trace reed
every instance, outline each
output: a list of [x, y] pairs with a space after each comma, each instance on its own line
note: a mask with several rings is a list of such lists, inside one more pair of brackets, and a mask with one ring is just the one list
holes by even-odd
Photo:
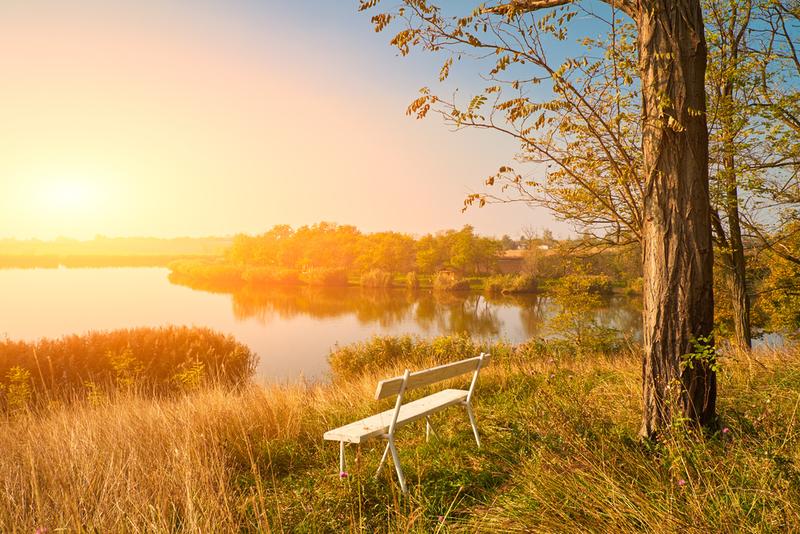
[[141, 396], [175, 394], [211, 383], [224, 387], [232, 387], [249, 381], [255, 369], [256, 357], [249, 349], [231, 337], [208, 329], [170, 326], [161, 328], [141, 328], [91, 332], [84, 335], [72, 335], [54, 339], [42, 339], [32, 343], [0, 339], [0, 412], [17, 411], [21, 409], [40, 409], [52, 403], [68, 403], [78, 399], [110, 394], [117, 390], [137, 390]]

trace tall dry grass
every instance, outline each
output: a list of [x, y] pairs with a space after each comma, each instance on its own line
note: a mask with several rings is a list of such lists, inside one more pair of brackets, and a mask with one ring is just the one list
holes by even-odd
[[220, 532], [263, 527], [267, 519], [280, 511], [274, 510], [275, 477], [282, 478], [290, 474], [293, 463], [323, 454], [319, 430], [328, 425], [331, 411], [352, 412], [370, 394], [357, 386], [336, 393], [323, 387], [298, 384], [289, 386], [251, 387], [236, 393], [227, 388], [212, 388], [177, 399], [157, 401], [122, 393], [98, 406], [85, 402], [59, 408], [43, 415], [26, 413], [1, 423], [0, 438], [0, 532], [32, 532], [37, 528], [63, 528], [109, 532], [124, 531], [151, 532], [184, 531]]
[[146, 327], [108, 331], [94, 331], [81, 335], [69, 335], [54, 339], [45, 338], [34, 342], [28, 342], [0, 339], [0, 413], [86, 398], [96, 398], [120, 389], [134, 389], [143, 394], [158, 395], [176, 394], [212, 383], [233, 387], [249, 382], [255, 370], [256, 356], [249, 348], [229, 336], [206, 328], [195, 327], [168, 326], [153, 328]]
[[326, 385], [304, 384], [253, 386], [240, 391], [210, 388], [175, 399], [148, 399], [121, 393], [96, 405], [86, 401], [40, 414], [23, 414], [0, 422], [0, 532], [31, 532], [38, 528], [110, 532], [387, 531], [426, 532], [530, 532], [797, 531], [800, 527], [800, 358], [795, 350], [758, 352], [754, 359], [725, 357], [720, 382], [721, 431], [704, 435], [677, 427], [657, 445], [641, 444], [636, 438], [639, 420], [639, 364], [634, 354], [588, 358], [509, 351], [498, 356], [481, 376], [476, 409], [484, 446], [475, 449], [464, 414], [455, 408], [433, 419], [439, 436], [426, 444], [420, 427], [402, 429], [397, 441], [412, 493], [401, 497], [389, 469], [376, 481], [371, 476], [382, 453], [380, 442], [349, 450], [348, 478], [337, 476], [338, 447], [320, 439], [324, 431], [386, 407], [371, 400], [376, 380], [395, 374], [406, 364], [401, 355], [381, 361], [381, 368], [360, 367]]

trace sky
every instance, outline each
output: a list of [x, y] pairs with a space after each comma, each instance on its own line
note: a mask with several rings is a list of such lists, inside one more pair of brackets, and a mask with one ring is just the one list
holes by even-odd
[[[404, 115], [420, 87], [436, 83], [441, 60], [419, 52], [403, 58], [388, 44], [390, 33], [375, 34], [367, 14], [358, 13], [355, 0], [288, 2], [260, 0], [3, 0], [0, 4], [0, 237], [51, 239], [60, 236], [86, 239], [95, 236], [196, 236], [262, 232], [277, 224], [301, 225], [324, 221], [352, 224], [365, 231], [394, 230], [418, 234], [471, 224], [482, 234], [518, 236], [523, 228], [550, 228], [565, 236], [570, 229], [542, 210], [519, 204], [460, 211], [466, 194], [483, 191], [483, 181], [500, 166], [512, 162], [516, 144], [487, 132], [451, 131], [434, 116], [420, 122]], [[468, 86], [478, 73], [456, 72], [454, 80]]]

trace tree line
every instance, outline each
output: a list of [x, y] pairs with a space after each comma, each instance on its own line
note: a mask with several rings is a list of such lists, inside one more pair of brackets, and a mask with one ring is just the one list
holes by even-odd
[[484, 275], [493, 272], [497, 262], [497, 256], [504, 246], [503, 240], [476, 234], [473, 227], [465, 226], [459, 230], [449, 230], [416, 238], [408, 234], [393, 231], [370, 233], [363, 233], [353, 226], [323, 222], [294, 229], [287, 225], [279, 225], [262, 234], [253, 236], [242, 234], [235, 236], [232, 244], [225, 254], [225, 258], [234, 265], [269, 267], [302, 271], [313, 269], [339, 269], [351, 273], [362, 273], [374, 270], [404, 274], [411, 271], [430, 274], [447, 269], [466, 275]]

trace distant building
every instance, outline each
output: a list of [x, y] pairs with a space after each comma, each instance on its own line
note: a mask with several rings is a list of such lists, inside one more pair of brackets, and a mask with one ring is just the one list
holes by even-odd
[[499, 253], [497, 259], [497, 269], [500, 274], [516, 274], [522, 272], [525, 264], [525, 250], [516, 249], [514, 250], [506, 250]]

